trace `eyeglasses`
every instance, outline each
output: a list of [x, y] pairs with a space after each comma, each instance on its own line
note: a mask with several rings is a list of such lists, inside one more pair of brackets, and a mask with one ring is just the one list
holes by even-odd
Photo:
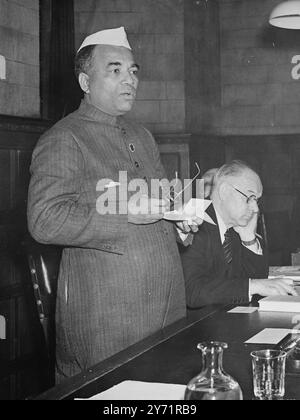
[[254, 202], [259, 206], [260, 206], [262, 201], [261, 198], [258, 198], [253, 194], [249, 196], [248, 196], [244, 193], [235, 187], [233, 185], [229, 184], [234, 190], [238, 192], [243, 196], [246, 198], [246, 203], [249, 205], [253, 204]]
[[186, 184], [184, 188], [178, 192], [175, 192], [175, 188], [178, 183], [178, 173], [176, 170], [175, 175], [175, 184], [170, 188], [170, 192], [165, 198], [174, 203], [178, 198], [178, 197], [182, 195], [182, 194], [194, 181], [199, 175], [201, 171], [199, 166], [197, 162], [195, 162], [195, 165], [197, 169], [197, 171], [196, 175], [192, 178], [188, 184]]

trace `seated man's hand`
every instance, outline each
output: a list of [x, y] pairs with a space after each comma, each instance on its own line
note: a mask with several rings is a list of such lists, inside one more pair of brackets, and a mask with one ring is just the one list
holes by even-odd
[[234, 229], [239, 235], [241, 240], [244, 241], [250, 241], [254, 239], [256, 235], [257, 226], [258, 214], [259, 213], [255, 212], [249, 222], [247, 226], [235, 226]]
[[199, 227], [203, 222], [203, 219], [200, 218], [196, 216], [194, 216], [194, 217], [187, 221], [177, 222], [176, 225], [179, 230], [186, 234], [191, 232], [195, 233], [198, 231]]
[[257, 294], [261, 296], [282, 295], [290, 295], [297, 296], [298, 294], [294, 288], [292, 279], [282, 278], [278, 278], [274, 279], [251, 279], [250, 282], [249, 291], [251, 295]]
[[167, 204], [166, 200], [151, 198], [145, 195], [141, 195], [138, 203], [129, 199], [128, 206], [128, 222], [134, 224], [140, 225], [141, 224], [150, 224], [155, 223], [162, 219], [165, 212], [167, 208]]

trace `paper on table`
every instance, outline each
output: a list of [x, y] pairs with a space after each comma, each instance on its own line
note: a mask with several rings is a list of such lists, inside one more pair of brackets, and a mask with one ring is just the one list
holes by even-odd
[[282, 275], [287, 276], [300, 276], [300, 266], [270, 266], [269, 269], [269, 274], [273, 276], [278, 276]]
[[269, 269], [269, 279], [273, 279], [277, 277], [279, 277], [293, 280], [294, 284], [295, 285], [299, 283], [300, 283], [300, 266], [271, 266]]
[[228, 313], [239, 313], [250, 314], [255, 312], [259, 309], [256, 307], [237, 307], [228, 311]]
[[211, 224], [215, 225], [215, 222], [211, 218], [206, 212], [206, 210], [212, 202], [210, 200], [200, 199], [196, 199], [192, 198], [184, 205], [182, 209], [176, 210], [171, 211], [164, 214], [164, 219], [174, 221], [181, 221], [185, 220], [189, 221], [195, 216], [200, 218]]
[[144, 382], [127, 380], [113, 386], [113, 387], [90, 398], [87, 400], [183, 400], [186, 386], [184, 385], [161, 383]]
[[277, 344], [288, 334], [292, 332], [297, 332], [297, 330], [286, 329], [272, 328], [266, 328], [245, 342], [247, 344]]
[[271, 279], [280, 278], [293, 280], [293, 282], [299, 283], [300, 281], [300, 276], [298, 275], [271, 275], [267, 277], [269, 278], [267, 279]]

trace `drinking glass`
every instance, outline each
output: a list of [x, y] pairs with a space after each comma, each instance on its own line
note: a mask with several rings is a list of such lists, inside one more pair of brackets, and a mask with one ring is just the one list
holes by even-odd
[[279, 350], [275, 350], [265, 349], [251, 352], [253, 376], [253, 384], [255, 397], [261, 400], [271, 400], [282, 399], [285, 393], [285, 378], [286, 352]]

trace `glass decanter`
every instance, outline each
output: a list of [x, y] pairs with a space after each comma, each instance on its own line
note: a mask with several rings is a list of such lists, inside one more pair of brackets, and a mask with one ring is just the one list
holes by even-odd
[[235, 380], [223, 370], [223, 350], [229, 347], [227, 343], [217, 342], [205, 342], [197, 344], [197, 348], [202, 351], [202, 371], [187, 384], [184, 400], [242, 400], [243, 397], [241, 389], [237, 381]]

